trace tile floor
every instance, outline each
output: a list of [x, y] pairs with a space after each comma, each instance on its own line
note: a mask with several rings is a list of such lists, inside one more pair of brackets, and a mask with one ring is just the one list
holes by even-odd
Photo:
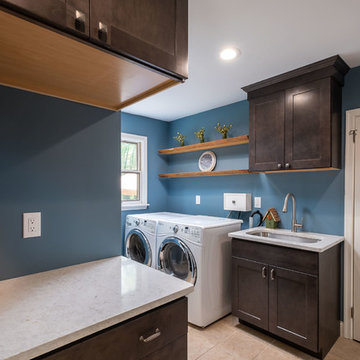
[[[309, 360], [313, 360], [313, 357], [259, 332], [244, 325], [239, 323], [235, 317], [229, 316], [224, 318], [204, 329], [189, 325], [188, 332], [188, 360], [293, 360], [298, 359]], [[360, 343], [342, 338], [340, 337], [324, 360], [360, 360]]]

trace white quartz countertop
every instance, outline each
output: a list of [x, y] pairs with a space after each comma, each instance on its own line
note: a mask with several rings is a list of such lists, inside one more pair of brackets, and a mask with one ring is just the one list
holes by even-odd
[[12, 279], [0, 281], [0, 359], [29, 359], [40, 355], [157, 307], [188, 294], [192, 291], [193, 287], [190, 283], [178, 279], [123, 257], [119, 256]]
[[[340, 236], [307, 232], [299, 232], [295, 233], [285, 229], [268, 229], [264, 227], [253, 228], [234, 232], [228, 234], [229, 237], [268, 244], [305, 250], [315, 252], [322, 252], [340, 243], [344, 240], [344, 236]], [[250, 234], [254, 232], [269, 232], [269, 237], [264, 237]], [[284, 239], [275, 239], [270, 237], [272, 232], [276, 234], [284, 235]], [[303, 237], [304, 242], [296, 242], [294, 237]], [[310, 242], [316, 239], [320, 241], [314, 242]]]

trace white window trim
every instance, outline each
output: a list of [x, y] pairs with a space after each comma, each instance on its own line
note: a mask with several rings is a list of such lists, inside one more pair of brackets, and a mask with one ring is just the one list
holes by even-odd
[[148, 170], [147, 163], [147, 137], [134, 134], [125, 133], [121, 132], [121, 141], [126, 141], [140, 143], [140, 149], [141, 147], [140, 156], [141, 171], [140, 174], [140, 201], [122, 201], [122, 205], [121, 207], [122, 211], [137, 210], [147, 209], [149, 205], [147, 202], [148, 174], [147, 175]]

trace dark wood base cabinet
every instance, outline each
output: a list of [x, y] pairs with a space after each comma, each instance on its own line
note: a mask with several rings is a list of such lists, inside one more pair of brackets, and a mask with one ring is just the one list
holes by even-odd
[[339, 336], [340, 326], [339, 316], [340, 306], [340, 245], [337, 245], [322, 253], [318, 253], [283, 247], [251, 242], [246, 240], [232, 239], [232, 313], [244, 322], [255, 326], [296, 345], [323, 359]]
[[171, 303], [155, 309], [137, 317], [99, 332], [49, 353], [36, 358], [38, 360], [42, 359], [51, 360], [116, 360], [120, 359], [133, 360], [187, 360], [187, 298], [184, 297]]

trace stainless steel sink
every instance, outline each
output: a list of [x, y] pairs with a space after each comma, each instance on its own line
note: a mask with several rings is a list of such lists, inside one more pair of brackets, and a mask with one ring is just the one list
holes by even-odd
[[266, 238], [273, 240], [283, 241], [295, 243], [316, 243], [321, 241], [321, 239], [304, 236], [301, 236], [301, 235], [297, 233], [296, 235], [288, 234], [282, 234], [277, 232], [269, 231], [261, 231], [258, 230], [254, 231], [248, 231], [247, 234]]

